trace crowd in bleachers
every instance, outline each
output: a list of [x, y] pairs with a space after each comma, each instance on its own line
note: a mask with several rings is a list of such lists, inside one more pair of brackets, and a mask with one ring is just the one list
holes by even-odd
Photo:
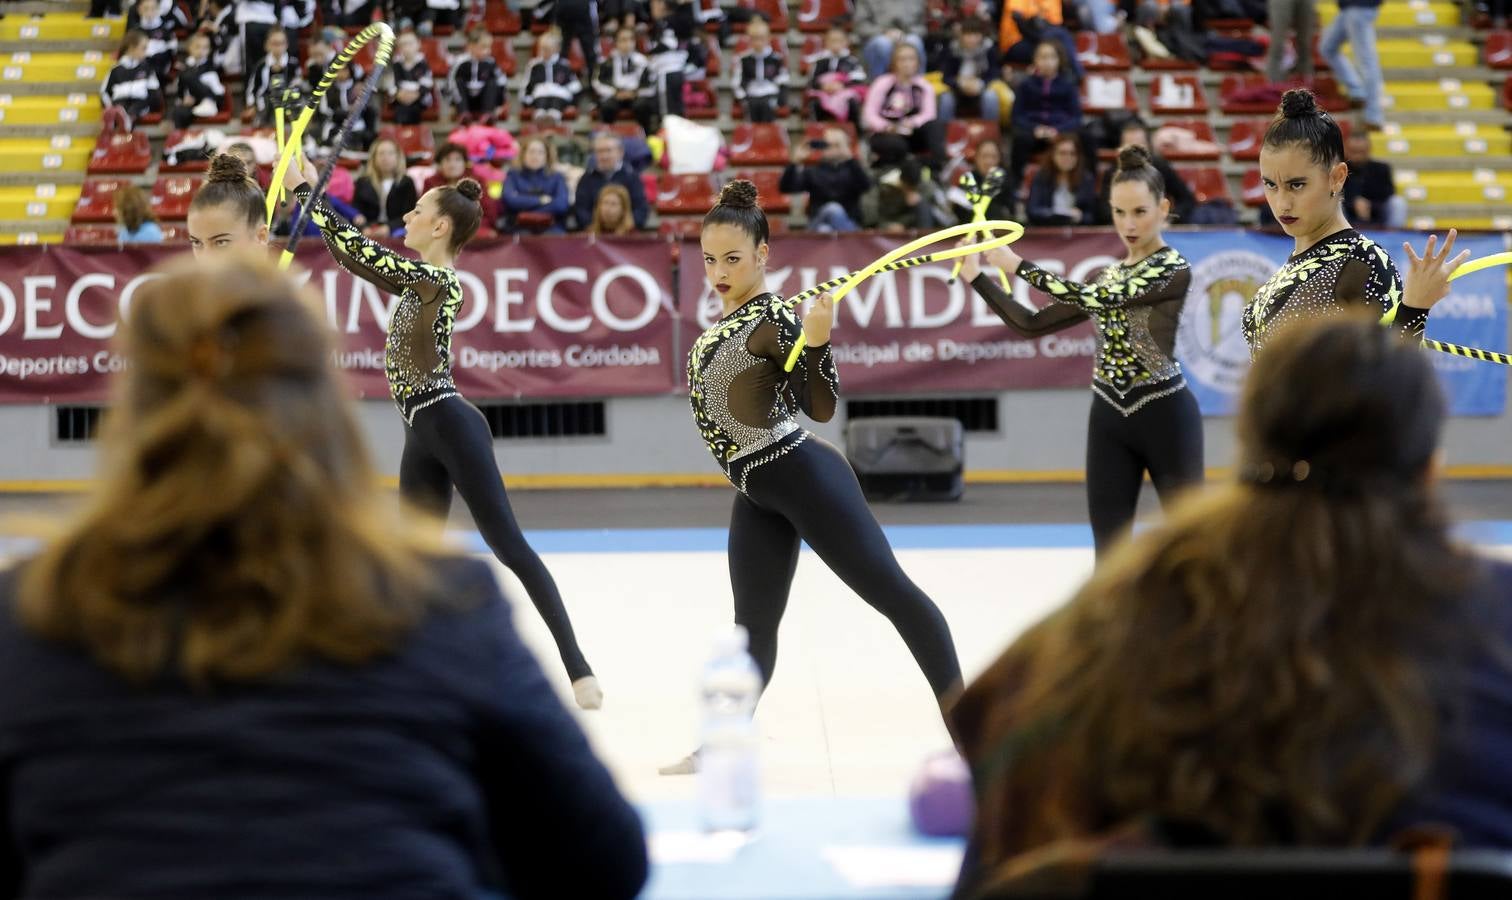
[[[397, 50], [376, 98], [335, 148], [338, 129], [359, 96], [372, 53], [365, 49], [321, 98], [306, 149], [360, 170], [380, 140], [398, 145], [413, 184], [447, 183], [470, 173], [490, 189], [485, 234], [589, 230], [597, 197], [579, 185], [596, 185], [593, 138], [574, 126], [580, 119], [622, 143], [613, 180], [626, 188], [635, 227], [680, 231], [711, 205], [719, 180], [737, 174], [755, 178], [769, 212], [786, 213], [790, 195], [808, 194], [804, 222], [817, 230], [932, 228], [971, 217], [958, 184], [982, 152], [995, 152], [1006, 176], [997, 183], [992, 213], [1038, 225], [1106, 224], [1106, 170], [1113, 151], [1131, 135], [1153, 150], [1172, 191], [1179, 224], [1231, 224], [1239, 219], [1206, 115], [1209, 101], [1194, 71], [1202, 67], [1241, 69], [1221, 89], [1224, 112], [1259, 117], [1272, 111], [1280, 90], [1265, 75], [1241, 73], [1265, 65], [1267, 47], [1253, 36], [1264, 5], [1240, 0], [1112, 0], [926, 3], [902, 0], [809, 0], [792, 16], [785, 0], [603, 2], [560, 0], [516, 12], [500, 1], [202, 0], [191, 16], [180, 0], [142, 0], [132, 8], [118, 63], [102, 87], [108, 127], [137, 128], [169, 117], [172, 123], [159, 173], [194, 172], [222, 139], [248, 142], [266, 171], [276, 110], [301, 107], [340, 48], [364, 25], [381, 17], [400, 32]], [[1148, 105], [1157, 116], [1193, 115], [1154, 130], [1138, 118], [1139, 102], [1127, 71], [1134, 62], [1156, 73]], [[1309, 74], [1310, 47], [1270, 58], [1273, 79]], [[678, 160], [690, 132], [719, 146], [707, 167]], [[1319, 77], [1312, 84], [1335, 109], [1351, 106], [1331, 81]], [[547, 172], [521, 155], [532, 135], [541, 135]], [[349, 204], [348, 181], [337, 180], [334, 196]], [[722, 86], [732, 97], [726, 119], [717, 100]], [[692, 120], [665, 141], [668, 120]], [[515, 55], [528, 42], [530, 59]]]

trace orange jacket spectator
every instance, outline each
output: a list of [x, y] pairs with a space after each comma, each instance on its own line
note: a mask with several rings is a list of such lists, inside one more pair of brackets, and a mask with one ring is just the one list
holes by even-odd
[[1058, 0], [1006, 0], [1000, 26], [1000, 38], [998, 46], [1002, 48], [1010, 48], [1024, 38], [1013, 15], [1017, 14], [1028, 18], [1039, 17], [1048, 23], [1058, 25], [1063, 23], [1062, 3]]

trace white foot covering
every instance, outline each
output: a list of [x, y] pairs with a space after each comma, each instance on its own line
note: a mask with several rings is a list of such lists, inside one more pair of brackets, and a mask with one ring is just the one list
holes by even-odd
[[577, 680], [572, 683], [573, 692], [577, 705], [584, 710], [597, 710], [602, 707], [603, 699], [603, 693], [595, 676], [587, 676]]

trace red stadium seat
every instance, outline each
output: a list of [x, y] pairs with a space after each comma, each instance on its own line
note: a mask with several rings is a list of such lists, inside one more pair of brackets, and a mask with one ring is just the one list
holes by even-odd
[[1218, 166], [1203, 166], [1201, 167], [1178, 167], [1177, 172], [1192, 189], [1197, 202], [1222, 201], [1232, 203], [1232, 198], [1226, 178]]
[[452, 55], [447, 51], [445, 43], [436, 37], [420, 38], [420, 43], [422, 54], [428, 62], [433, 77], [439, 81], [445, 79], [450, 70]]
[[379, 137], [389, 137], [397, 142], [409, 163], [428, 163], [432, 161], [435, 148], [433, 132], [429, 126], [421, 125], [417, 126], [387, 126], [380, 130]]
[[838, 18], [851, 16], [853, 11], [850, 0], [803, 0], [797, 15], [799, 29], [804, 32], [824, 32], [832, 22]]
[[729, 137], [730, 163], [740, 166], [763, 165], [785, 165], [790, 161], [791, 151], [786, 125], [779, 123], [740, 123], [735, 126]]
[[[849, 137], [854, 156], [860, 159], [860, 147], [857, 138], [856, 126], [848, 122], [809, 122], [805, 124], [804, 139], [805, 143], [825, 138], [825, 131], [830, 128], [839, 128], [845, 131]], [[806, 162], [811, 164], [818, 161], [821, 155], [819, 150], [810, 148]]]
[[789, 199], [780, 189], [780, 172], [769, 170], [761, 171], [743, 171], [736, 174], [736, 178], [744, 178], [753, 182], [757, 188], [760, 199], [760, 207], [768, 214], [787, 213], [790, 209]]
[[485, 10], [484, 23], [489, 32], [496, 35], [511, 36], [519, 34], [523, 29], [523, 24], [519, 11], [511, 10], [504, 0], [488, 0]]
[[695, 240], [699, 238], [702, 228], [702, 220], [697, 218], [684, 218], [680, 219], [662, 219], [658, 226], [658, 234], [664, 237]]
[[189, 238], [186, 224], [171, 222], [160, 222], [160, 229], [163, 235], [163, 243], [167, 244], [182, 243], [187, 243]]
[[64, 236], [64, 243], [70, 245], [82, 245], [91, 246], [108, 245], [113, 246], [119, 244], [119, 237], [118, 228], [113, 224], [108, 225], [70, 225], [66, 230]]
[[1154, 78], [1150, 86], [1150, 108], [1155, 115], [1185, 114], [1206, 114], [1208, 110], [1207, 100], [1199, 76], [1179, 74], [1163, 73]]
[[947, 157], [964, 156], [970, 148], [985, 141], [1001, 141], [999, 124], [988, 120], [956, 119], [947, 123], [945, 138]]
[[799, 60], [799, 74], [806, 78], [810, 75], [815, 58], [824, 53], [823, 38], [819, 35], [805, 35], [800, 51]]
[[790, 26], [787, 8], [787, 0], [739, 0], [739, 6], [761, 13], [769, 22], [771, 30], [776, 33], [786, 32]]
[[109, 131], [100, 134], [88, 165], [88, 174], [140, 174], [146, 171], [152, 160], [152, 149], [146, 132], [129, 132]]
[[1199, 64], [1180, 57], [1174, 56], [1165, 58], [1155, 57], [1145, 54], [1138, 63], [1140, 68], [1149, 71], [1196, 71], [1202, 68]]
[[[1180, 128], [1191, 132], [1199, 140], [1216, 144], [1216, 139], [1211, 125], [1204, 119], [1166, 121], [1162, 127]], [[1221, 151], [1215, 147], [1214, 151], [1189, 153], [1178, 152], [1164, 153], [1167, 159], [1175, 161], [1217, 161], [1221, 156]]]
[[1251, 207], [1261, 207], [1266, 205], [1266, 201], [1260, 174], [1257, 169], [1248, 169], [1243, 176], [1241, 191], [1244, 204]]
[[156, 216], [161, 220], [170, 221], [185, 219], [192, 199], [203, 179], [198, 177], [183, 175], [160, 176], [153, 185], [151, 203]]
[[1082, 110], [1087, 113], [1098, 113], [1122, 110], [1137, 112], [1138, 102], [1133, 83], [1126, 75], [1110, 73], [1088, 73], [1082, 85]]
[[114, 223], [113, 196], [119, 188], [133, 183], [129, 178], [105, 178], [86, 180], [81, 190], [81, 194], [71, 219], [73, 224]]
[[208, 160], [180, 161], [174, 164], [169, 163], [166, 154], [169, 149], [196, 138], [200, 135], [202, 129], [193, 128], [182, 130], [175, 130], [169, 133], [164, 142], [164, 151], [165, 155], [159, 162], [159, 174], [205, 171], [208, 167]]
[[1250, 161], [1258, 160], [1263, 137], [1268, 124], [1267, 120], [1254, 119], [1236, 121], [1230, 129], [1228, 144], [1229, 153], [1235, 160]]
[[512, 39], [496, 37], [493, 41], [493, 50], [492, 54], [501, 69], [507, 77], [514, 78], [519, 67], [518, 60], [514, 50]]
[[691, 214], [702, 215], [712, 208], [717, 198], [709, 175], [667, 175], [662, 176], [659, 182], [656, 203], [657, 212], [662, 215]]
[[594, 131], [607, 130], [618, 135], [625, 140], [645, 140], [647, 136], [641, 125], [633, 121], [619, 121], [606, 126], [601, 123], [594, 125]]
[[1484, 49], [1485, 64], [1489, 67], [1495, 69], [1512, 69], [1512, 31], [1494, 31], [1487, 34]]
[[[1219, 91], [1221, 111], [1228, 115], [1271, 115], [1280, 101], [1269, 96], [1241, 99], [1236, 96], [1239, 92], [1262, 88], [1267, 84], [1266, 76], [1259, 74], [1228, 75], [1223, 78]], [[1336, 81], [1327, 75], [1314, 78], [1311, 86], [1317, 97], [1319, 106], [1330, 112], [1341, 112], [1348, 109], [1348, 101], [1340, 94]]]
[[1101, 35], [1091, 31], [1076, 32], [1077, 56], [1085, 71], [1102, 71], [1125, 72], [1131, 68], [1131, 60], [1129, 48], [1122, 35], [1116, 32], [1111, 34]]

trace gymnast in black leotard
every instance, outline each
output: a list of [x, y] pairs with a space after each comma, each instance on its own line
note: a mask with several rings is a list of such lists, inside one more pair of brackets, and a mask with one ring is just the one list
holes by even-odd
[[[457, 184], [428, 191], [405, 217], [405, 245], [421, 253], [420, 261], [404, 257], [371, 240], [318, 199], [311, 214], [335, 260], [344, 268], [399, 299], [391, 320], [385, 347], [385, 367], [391, 395], [405, 421], [405, 442], [400, 467], [400, 488], [403, 498], [444, 518], [450, 507], [453, 485], [461, 494], [482, 536], [497, 558], [515, 573], [551, 631], [581, 707], [594, 710], [603, 702], [599, 685], [580, 648], [553, 577], [525, 539], [512, 513], [492, 446], [492, 434], [482, 414], [462, 397], [452, 378], [451, 340], [453, 325], [464, 296], [454, 266], [455, 256], [479, 226], [481, 186], [473, 179], [463, 179]], [[301, 204], [309, 203], [314, 173], [306, 162], [291, 168], [285, 184]]]
[[[940, 610], [902, 570], [863, 497], [856, 475], [840, 452], [800, 426], [795, 416], [800, 409], [818, 421], [828, 421], [837, 409], [838, 378], [828, 342], [834, 306], [828, 293], [818, 298], [801, 322], [781, 297], [765, 290], [768, 226], [752, 183], [738, 179], [725, 187], [718, 203], [705, 219], [701, 238], [706, 276], [723, 298], [724, 316], [694, 342], [688, 365], [691, 405], [699, 433], [737, 491], [729, 529], [728, 550], [736, 623], [748, 629], [750, 650], [766, 684], [775, 668], [778, 628], [787, 603], [802, 540], [861, 598], [888, 618], [902, 636], [942, 706], [960, 687], [960, 668], [948, 626]], [[696, 770], [695, 756], [663, 769], [666, 775]], [[793, 354], [799, 336], [806, 333], [808, 346]]]

